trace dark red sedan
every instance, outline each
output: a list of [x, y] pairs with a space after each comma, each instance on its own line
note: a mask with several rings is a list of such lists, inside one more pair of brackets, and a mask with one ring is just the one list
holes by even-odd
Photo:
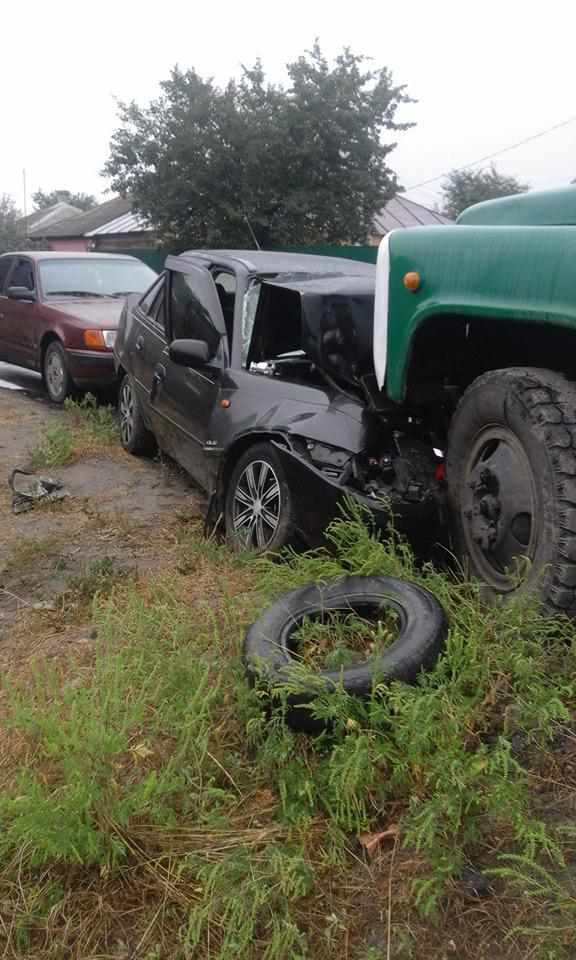
[[119, 319], [125, 298], [130, 293], [142, 293], [156, 280], [156, 273], [139, 260], [127, 255], [39, 251], [8, 253], [0, 256], [0, 360], [41, 372], [51, 400], [60, 404], [75, 388], [82, 390], [107, 388], [115, 382], [113, 348]]

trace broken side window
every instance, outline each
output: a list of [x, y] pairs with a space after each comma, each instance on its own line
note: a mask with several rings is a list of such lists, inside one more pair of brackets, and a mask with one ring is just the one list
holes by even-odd
[[267, 283], [262, 283], [253, 326], [253, 331], [247, 358], [247, 364], [270, 361], [287, 354], [291, 354], [303, 350], [301, 295], [298, 291]]

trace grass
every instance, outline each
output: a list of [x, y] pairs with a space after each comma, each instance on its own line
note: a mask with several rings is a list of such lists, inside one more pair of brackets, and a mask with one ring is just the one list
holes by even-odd
[[30, 460], [31, 467], [35, 470], [67, 465], [75, 459], [74, 450], [74, 438], [72, 430], [68, 424], [59, 423], [47, 428], [40, 442], [32, 452]]
[[26, 570], [38, 562], [54, 554], [61, 546], [63, 541], [60, 536], [53, 535], [39, 538], [28, 537], [20, 539], [15, 543], [5, 564], [3, 572], [8, 573], [20, 572]]
[[373, 659], [382, 653], [394, 640], [398, 634], [397, 618], [392, 610], [379, 610], [379, 617], [370, 619], [354, 613], [328, 612], [318, 618], [306, 617], [301, 626], [293, 633], [293, 638], [296, 642], [299, 661], [311, 669], [322, 670], [333, 670]]
[[[474, 586], [417, 564], [400, 539], [381, 543], [353, 516], [332, 526], [332, 549], [278, 560], [237, 558], [190, 526], [175, 543], [174, 567], [152, 580], [115, 579], [113, 568], [92, 570], [84, 580], [71, 583], [68, 600], [88, 609], [98, 638], [90, 667], [64, 673], [43, 663], [27, 683], [3, 678], [3, 734], [19, 748], [6, 752], [0, 800], [0, 932], [7, 956], [190, 958], [288, 960], [341, 956], [356, 960], [430, 958], [568, 960], [575, 951], [576, 901], [570, 879], [574, 844], [571, 809], [576, 795], [576, 755], [573, 728], [576, 687], [572, 623], [542, 617], [528, 601], [486, 610]], [[313, 739], [293, 734], [282, 724], [282, 691], [249, 691], [238, 657], [244, 629], [270, 599], [300, 584], [344, 573], [406, 575], [432, 590], [446, 607], [451, 627], [444, 657], [415, 687], [396, 683], [362, 703], [340, 691], [318, 694], [314, 711], [332, 720], [329, 734]], [[458, 878], [468, 865], [489, 875], [494, 892], [484, 900], [468, 900]], [[350, 620], [329, 627], [335, 649], [379, 628]], [[309, 668], [303, 662], [293, 677], [296, 688]]]
[[81, 400], [75, 401], [69, 398], [65, 402], [64, 407], [66, 418], [46, 430], [38, 446], [32, 451], [30, 463], [33, 469], [51, 468], [66, 465], [83, 457], [93, 455], [108, 450], [117, 439], [117, 425], [112, 407], [100, 405], [92, 395], [86, 394]]

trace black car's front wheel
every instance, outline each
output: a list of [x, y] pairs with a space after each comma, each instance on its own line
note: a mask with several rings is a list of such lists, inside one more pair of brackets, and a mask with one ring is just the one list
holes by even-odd
[[121, 443], [125, 450], [134, 455], [141, 455], [153, 453], [155, 448], [155, 439], [146, 426], [142, 414], [139, 401], [131, 377], [126, 373], [121, 383], [119, 394], [119, 414]]
[[50, 400], [57, 404], [62, 404], [66, 398], [73, 390], [73, 382], [69, 374], [67, 357], [62, 343], [58, 340], [53, 340], [49, 343], [44, 355], [42, 369], [43, 381]]
[[247, 550], [255, 552], [276, 551], [297, 541], [297, 531], [294, 516], [292, 495], [287, 483], [285, 472], [278, 454], [273, 445], [265, 442], [256, 444], [245, 451], [233, 468], [226, 492], [225, 507], [225, 523], [227, 540], [235, 551]]

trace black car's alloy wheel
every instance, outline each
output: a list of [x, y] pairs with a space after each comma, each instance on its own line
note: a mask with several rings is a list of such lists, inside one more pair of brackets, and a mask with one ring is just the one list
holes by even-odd
[[54, 403], [62, 404], [72, 390], [72, 382], [68, 372], [67, 358], [63, 346], [59, 340], [52, 340], [45, 351], [42, 371], [44, 383], [49, 397]]
[[274, 537], [279, 524], [281, 508], [281, 497], [279, 480], [271, 465], [266, 460], [254, 460], [247, 465], [238, 479], [233, 495], [233, 524], [234, 534], [245, 543], [247, 549], [265, 549]]
[[544, 369], [513, 368], [486, 373], [475, 380], [465, 393], [453, 417], [449, 436], [446, 472], [456, 551], [469, 571], [482, 584], [487, 599], [512, 596], [521, 591], [537, 595], [550, 610], [576, 614], [576, 388], [561, 375]]
[[119, 394], [119, 408], [120, 434], [122, 446], [129, 452], [135, 455], [147, 454], [154, 451], [155, 441], [153, 436], [146, 427], [141, 413], [139, 401], [131, 379], [129, 375], [125, 375], [122, 381]]
[[292, 497], [287, 485], [282, 464], [274, 447], [268, 443], [260, 443], [248, 449], [234, 467], [227, 490], [225, 509], [226, 534], [231, 545], [238, 551], [247, 550], [257, 552], [276, 550], [295, 541], [296, 534], [292, 505]]

